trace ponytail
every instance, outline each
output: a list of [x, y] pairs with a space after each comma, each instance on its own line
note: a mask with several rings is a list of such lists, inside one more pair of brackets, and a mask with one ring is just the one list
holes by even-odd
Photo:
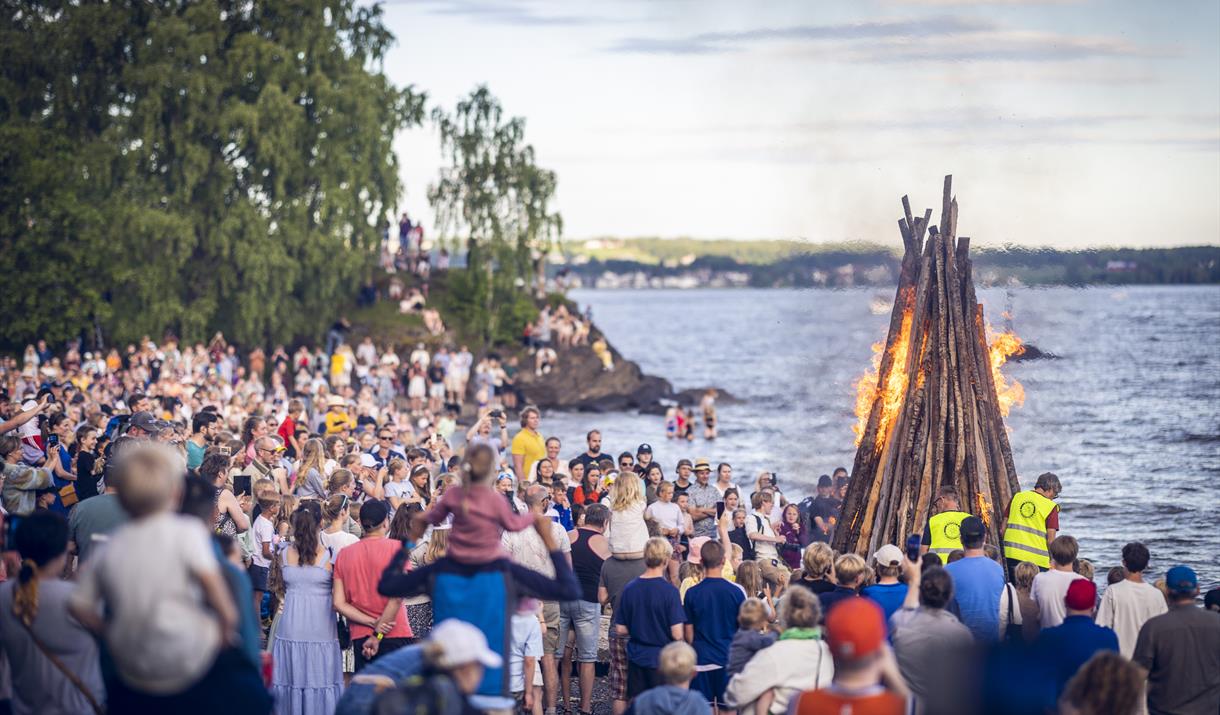
[[18, 582], [13, 594], [13, 614], [27, 626], [32, 626], [33, 622], [37, 615], [39, 583], [37, 565], [33, 559], [27, 558], [22, 561], [18, 576]]

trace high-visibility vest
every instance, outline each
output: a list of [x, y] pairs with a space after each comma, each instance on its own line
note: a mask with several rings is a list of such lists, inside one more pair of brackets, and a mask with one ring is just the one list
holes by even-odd
[[929, 552], [942, 555], [942, 559], [955, 550], [963, 548], [960, 537], [960, 523], [971, 514], [960, 511], [945, 511], [934, 516], [929, 520], [930, 540]]
[[1003, 536], [1005, 557], [1020, 561], [1029, 561], [1044, 569], [1050, 568], [1050, 556], [1048, 550], [1046, 524], [1048, 518], [1057, 505], [1050, 499], [1032, 490], [1018, 492], [1013, 498], [1010, 507], [1007, 528]]

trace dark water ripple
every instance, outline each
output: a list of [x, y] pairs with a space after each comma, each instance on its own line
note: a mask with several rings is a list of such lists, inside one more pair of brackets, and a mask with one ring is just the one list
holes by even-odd
[[[1027, 401], [1008, 418], [1014, 457], [1024, 487], [1043, 471], [1055, 471], [1064, 481], [1062, 529], [1080, 539], [1083, 555], [1096, 563], [1099, 574], [1119, 562], [1122, 544], [1139, 538], [1149, 544], [1157, 574], [1177, 561], [1191, 564], [1211, 586], [1220, 578], [1220, 287], [1137, 287], [1129, 288], [983, 290], [980, 294], [992, 325], [1001, 325], [1000, 313], [1012, 305], [1016, 333], [1062, 359], [1010, 364], [1004, 372], [1025, 384]], [[621, 352], [682, 388], [718, 385], [746, 400], [742, 405], [721, 408], [721, 440], [683, 445], [665, 441], [662, 418], [632, 414], [548, 414], [543, 431], [564, 438], [566, 453], [576, 454], [589, 427], [602, 428], [606, 449], [618, 452], [648, 441], [667, 470], [681, 457], [704, 456], [733, 463], [737, 482], [751, 481], [760, 469], [776, 470], [788, 495], [807, 495], [819, 475], [852, 461], [853, 384], [870, 361], [870, 345], [883, 337], [889, 317], [872, 315], [867, 307], [874, 296], [892, 297], [892, 291], [772, 290], [760, 291], [702, 290], [694, 291], [577, 291], [572, 297], [593, 307], [595, 319]]]

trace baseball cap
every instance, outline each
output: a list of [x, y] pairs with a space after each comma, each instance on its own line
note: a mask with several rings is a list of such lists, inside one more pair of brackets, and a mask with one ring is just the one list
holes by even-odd
[[710, 537], [703, 536], [694, 538], [689, 540], [689, 551], [688, 562], [695, 564], [701, 564], [701, 549], [704, 544], [711, 540]]
[[152, 413], [148, 411], [141, 411], [136, 413], [131, 417], [130, 424], [132, 427], [136, 427], [151, 434], [157, 434], [167, 427], [168, 423], [156, 419]]
[[1176, 565], [1167, 570], [1165, 579], [1167, 588], [1172, 592], [1179, 593], [1193, 593], [1198, 587], [1198, 581], [1197, 574], [1190, 567], [1183, 565]]
[[1096, 605], [1097, 587], [1093, 581], [1085, 578], [1079, 578], [1071, 582], [1066, 593], [1064, 601], [1067, 608], [1072, 610], [1083, 611], [1091, 610]]
[[638, 445], [637, 451], [637, 455], [646, 453], [651, 455], [652, 451], [652, 446], [646, 443]]
[[835, 657], [853, 660], [867, 656], [879, 650], [885, 642], [886, 630], [883, 611], [878, 605], [870, 599], [859, 597], [851, 597], [841, 601], [831, 608], [825, 619], [827, 645]]
[[986, 532], [986, 528], [983, 522], [979, 517], [974, 516], [970, 516], [963, 519], [960, 525], [960, 534], [962, 538], [975, 539], [984, 536]]
[[429, 639], [442, 647], [442, 653], [437, 665], [446, 668], [477, 662], [488, 668], [496, 668], [502, 664], [502, 657], [489, 648], [486, 638], [479, 629], [467, 623], [450, 618], [433, 627]]
[[890, 544], [886, 544], [879, 548], [873, 555], [873, 559], [878, 565], [887, 566], [891, 566], [901, 564], [903, 559], [903, 552], [896, 546]]
[[373, 468], [377, 466], [377, 462], [373, 455], [368, 453], [360, 453], [360, 463], [362, 467], [369, 468]]
[[679, 460], [677, 464], [677, 468], [679, 469], [684, 466], [691, 467], [693, 463], [688, 459], [684, 458]]
[[818, 488], [830, 487], [833, 486], [833, 482], [832, 478], [828, 475], [821, 475], [818, 480], [817, 485]]
[[697, 471], [705, 470], [710, 471], [710, 463], [708, 459], [704, 457], [696, 458], [693, 469]]

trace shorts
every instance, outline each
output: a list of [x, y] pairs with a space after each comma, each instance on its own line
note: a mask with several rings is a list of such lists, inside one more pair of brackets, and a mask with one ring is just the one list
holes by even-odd
[[267, 591], [267, 584], [269, 572], [269, 568], [251, 564], [248, 568], [248, 574], [250, 578], [253, 591]]
[[444, 384], [439, 382], [437, 383], [431, 383], [429, 387], [429, 396], [433, 398], [442, 399], [445, 397], [445, 392], [446, 392]]
[[555, 601], [543, 601], [543, 616], [545, 624], [545, 630], [543, 636], [543, 650], [544, 656], [562, 656], [562, 652], [556, 653], [559, 648], [560, 602]]
[[560, 618], [558, 636], [558, 642], [567, 645], [569, 630], [574, 629], [576, 638], [575, 661], [579, 663], [592, 663], [597, 661], [599, 628], [601, 617], [601, 608], [599, 604], [581, 600], [560, 603]]
[[627, 665], [627, 680], [626, 699], [633, 699], [644, 692], [660, 685], [664, 684], [657, 669], [645, 667], [629, 661]]
[[728, 683], [727, 670], [723, 667], [712, 670], [697, 672], [694, 679], [690, 685], [690, 689], [701, 693], [709, 703], [717, 703], [723, 706], [725, 702], [724, 694]]
[[628, 638], [617, 636], [612, 631], [608, 638], [610, 659], [609, 676], [609, 694], [611, 699], [625, 701], [627, 686], [627, 660], [626, 649]]

